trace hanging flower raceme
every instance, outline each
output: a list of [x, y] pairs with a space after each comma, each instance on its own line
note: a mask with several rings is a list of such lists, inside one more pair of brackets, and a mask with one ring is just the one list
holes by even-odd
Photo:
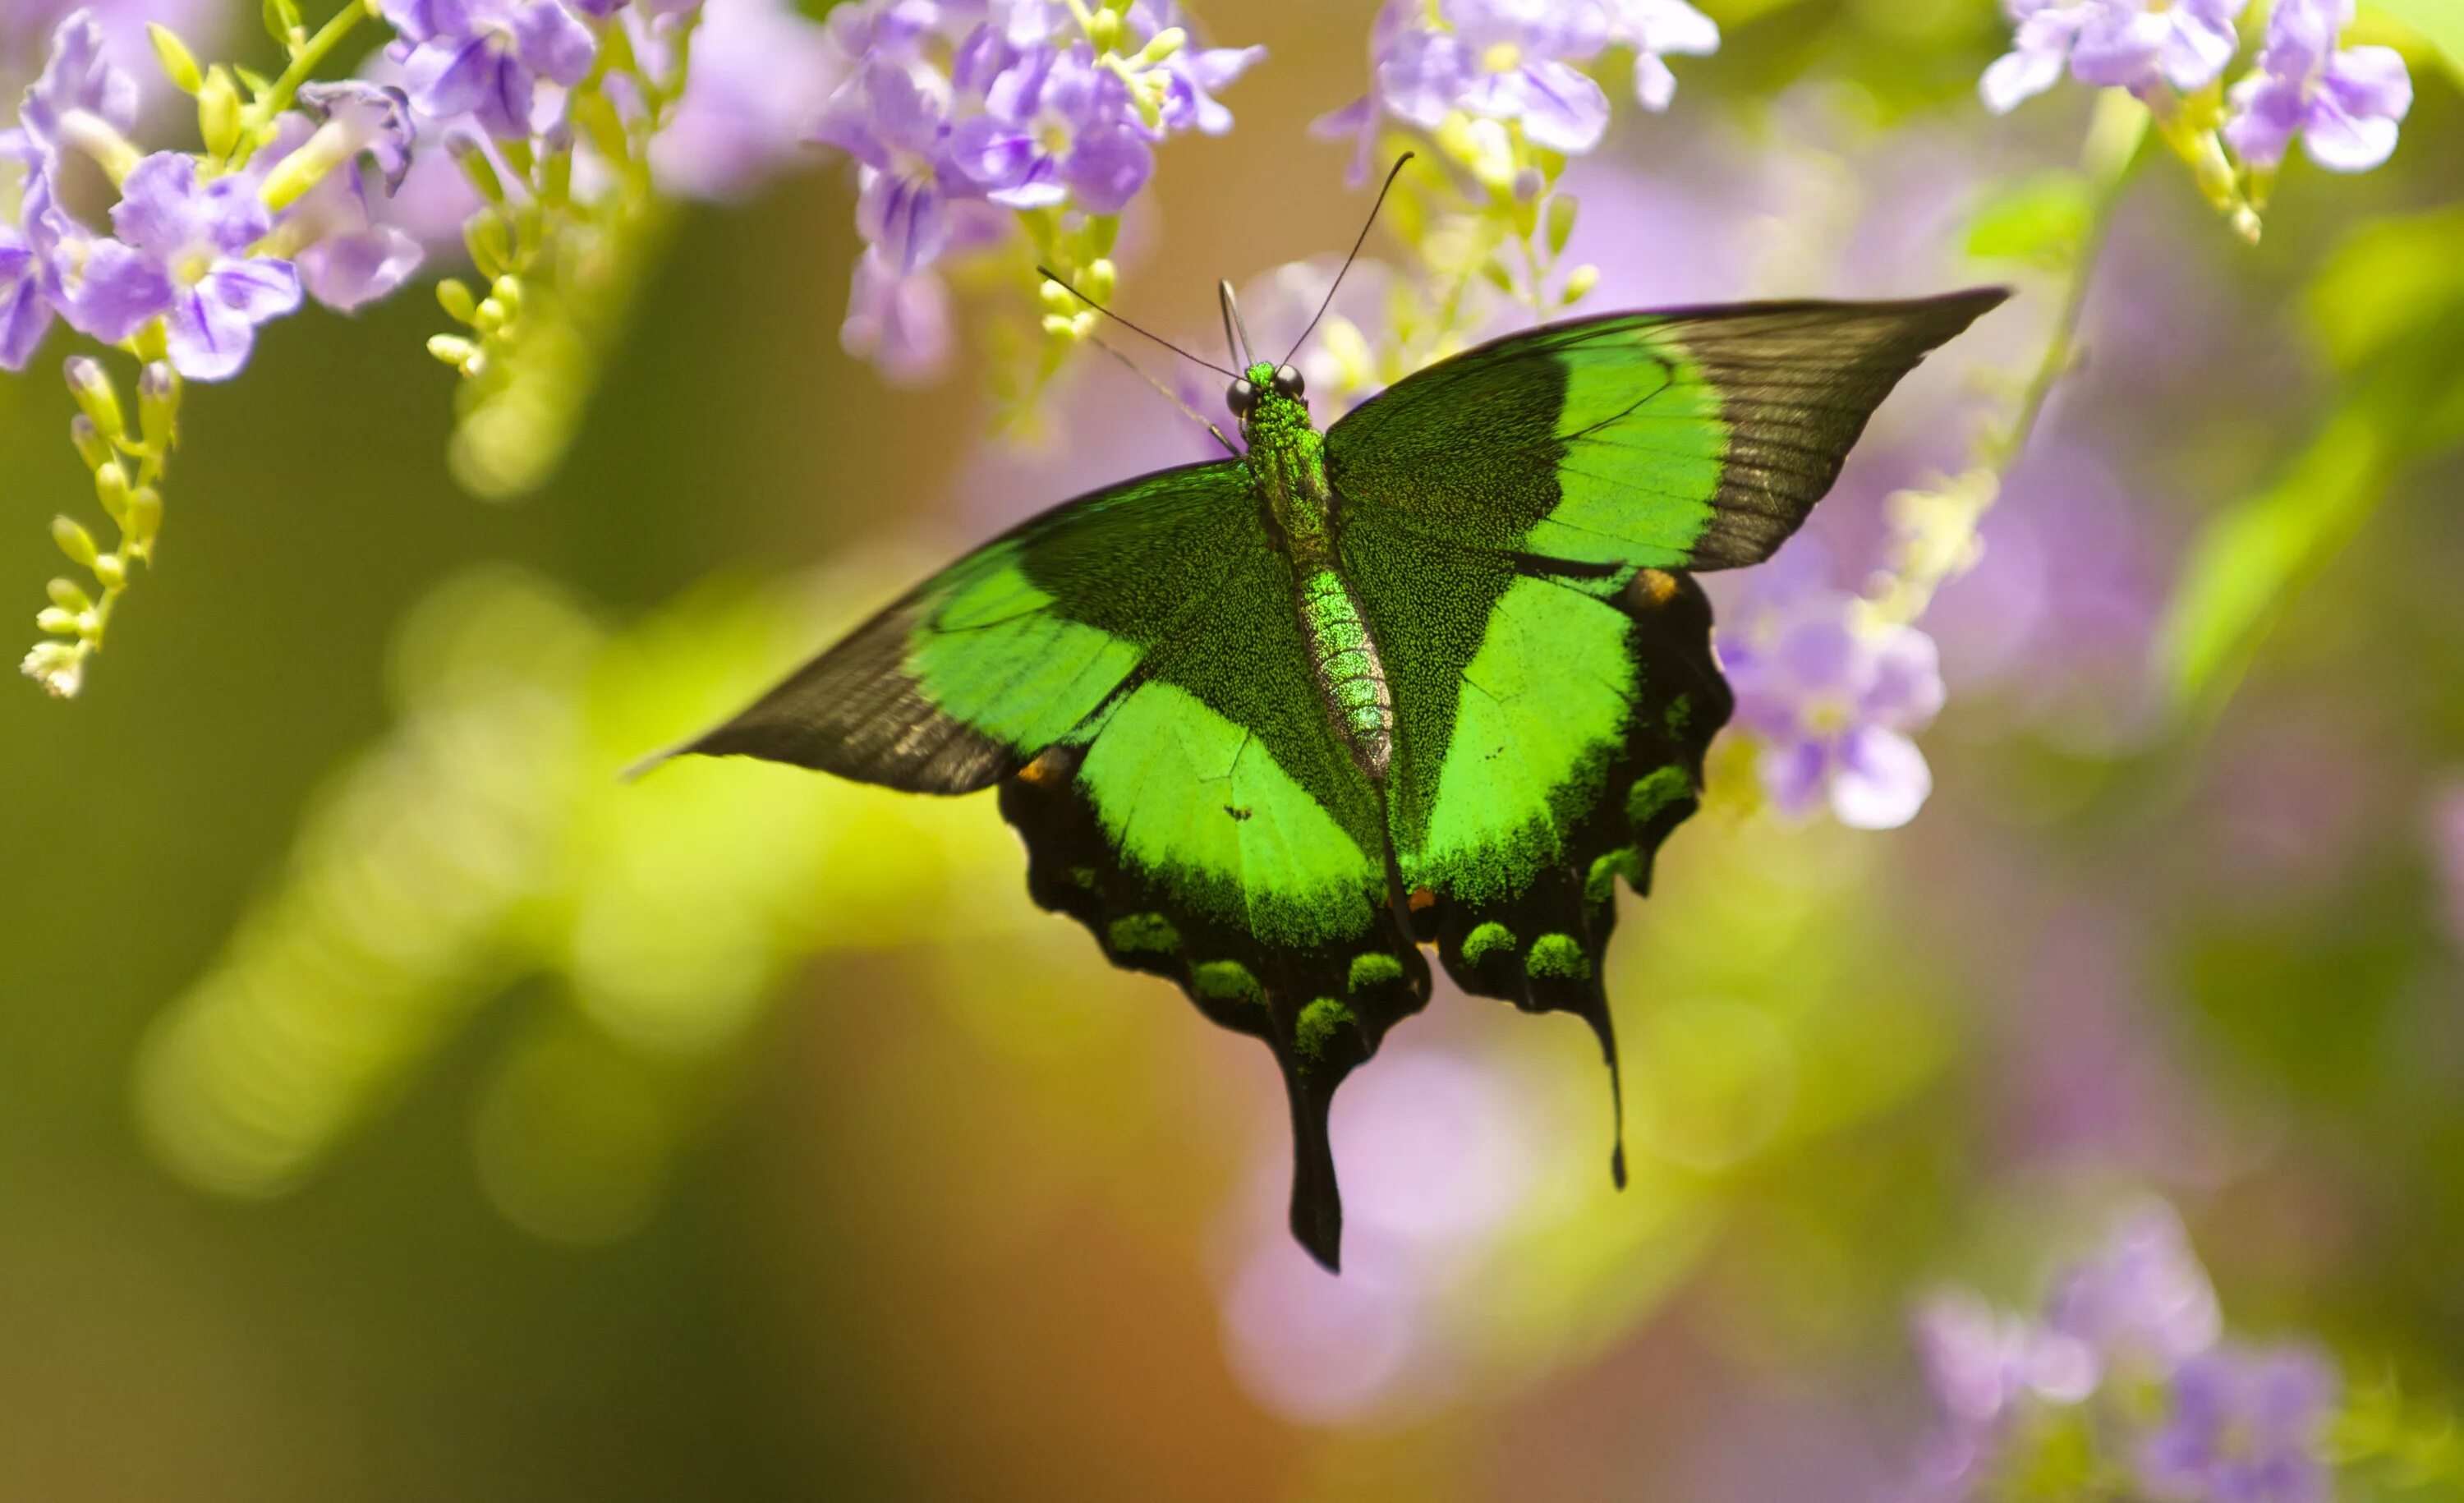
[[2313, 160], [2336, 171], [2363, 171], [2387, 159], [2412, 95], [2402, 56], [2385, 47], [2338, 48], [2339, 36], [2355, 16], [2355, 0], [2280, 0], [2269, 9], [2266, 34], [2255, 65], [2227, 90], [2222, 81], [2240, 45], [2236, 24], [2249, 0], [2003, 0], [2014, 32], [2013, 49], [1985, 70], [1979, 91], [1989, 110], [2003, 115], [2068, 76], [2092, 86], [2126, 89], [2149, 107], [2162, 138], [2191, 169], [2203, 191], [2247, 238], [2255, 239], [2270, 187], [2293, 138], [2299, 135]]
[[[856, 164], [858, 232], [864, 239], [841, 342], [897, 379], [922, 379], [937, 371], [948, 350], [949, 298], [940, 269], [955, 256], [1023, 238], [1022, 277], [1043, 264], [1092, 298], [1109, 297], [1115, 273], [1109, 258], [1120, 215], [1153, 177], [1155, 146], [1182, 131], [1222, 134], [1233, 117], [1215, 97], [1265, 55], [1262, 48], [1200, 48], [1191, 41], [1187, 19], [1169, 0], [1105, 0], [1100, 4], [996, 0], [987, 7], [924, 0], [858, 0], [832, 12], [829, 33], [844, 76], [813, 128], [813, 138]], [[1092, 325], [1092, 314], [1064, 288], [1035, 285], [1044, 339], [1012, 394], [1031, 394]]]

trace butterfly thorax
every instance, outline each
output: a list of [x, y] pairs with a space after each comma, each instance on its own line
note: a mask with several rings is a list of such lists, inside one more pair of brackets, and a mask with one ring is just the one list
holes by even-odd
[[1325, 707], [1363, 772], [1381, 782], [1391, 762], [1394, 721], [1391, 695], [1382, 662], [1357, 598], [1341, 572], [1335, 542], [1339, 519], [1335, 497], [1325, 476], [1323, 439], [1310, 422], [1305, 403], [1271, 389], [1272, 366], [1259, 365], [1249, 373], [1260, 394], [1243, 428], [1249, 444], [1246, 460], [1253, 489], [1270, 522], [1270, 532], [1292, 561], [1298, 614]]

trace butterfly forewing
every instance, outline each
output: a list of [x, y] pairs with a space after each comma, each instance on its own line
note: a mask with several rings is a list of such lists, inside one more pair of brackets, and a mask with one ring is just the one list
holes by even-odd
[[1758, 562], [1775, 551], [1830, 486], [1874, 409], [1916, 362], [2008, 296], [1991, 289], [1910, 301], [1860, 303], [1791, 302], [1618, 315], [1557, 324], [1498, 340], [1408, 378], [1335, 424], [1326, 437], [1330, 476], [1351, 508], [1393, 508], [1429, 542], [1618, 568], [1722, 568]]

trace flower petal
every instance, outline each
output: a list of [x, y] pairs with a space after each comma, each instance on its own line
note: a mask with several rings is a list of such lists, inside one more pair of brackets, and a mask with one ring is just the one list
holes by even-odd
[[1932, 785], [1929, 767], [1913, 740], [1894, 731], [1868, 726], [1852, 731], [1839, 747], [1838, 764], [1830, 784], [1831, 805], [1836, 817], [1849, 828], [1867, 829], [1897, 829], [1911, 820], [1930, 795]]

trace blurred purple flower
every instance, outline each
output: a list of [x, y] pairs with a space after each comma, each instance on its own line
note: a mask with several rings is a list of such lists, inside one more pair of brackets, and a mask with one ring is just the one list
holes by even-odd
[[37, 80], [26, 90], [18, 105], [17, 122], [26, 138], [47, 154], [55, 155], [72, 143], [79, 116], [89, 116], [116, 133], [126, 133], [134, 123], [140, 100], [136, 82], [107, 56], [104, 30], [90, 11], [80, 9], [64, 17], [52, 35], [47, 62]]
[[1609, 118], [1609, 101], [1598, 84], [1573, 64], [1595, 57], [1608, 41], [1608, 15], [1597, 4], [1564, 5], [1545, 0], [1447, 0], [1441, 11], [1450, 30], [1420, 21], [1401, 28], [1392, 36], [1376, 64], [1377, 95], [1385, 111], [1422, 129], [1434, 129], [1455, 111], [1520, 123], [1533, 144], [1568, 153], [1586, 152], [1598, 143]]
[[2232, 110], [2223, 134], [2242, 161], [2264, 169], [2280, 164], [2297, 133], [2311, 160], [2331, 170], [2352, 172], [2374, 168], [2391, 155], [2413, 95], [2402, 55], [2383, 45], [2337, 49], [2337, 38], [2355, 14], [2354, 0], [2279, 0], [2271, 13], [2257, 67], [2231, 90]]
[[2439, 890], [2441, 915], [2452, 940], [2464, 947], [2464, 777], [2451, 775], [2431, 795], [2428, 807], [2427, 835]]
[[1948, 1291], [1924, 1301], [1913, 1319], [1914, 1339], [1928, 1386], [1947, 1418], [1958, 1424], [1980, 1426], [1999, 1420], [2029, 1394], [2060, 1404], [2078, 1403], [2095, 1389], [2100, 1372], [2094, 1355], [2079, 1339], [1998, 1311], [1967, 1291]]
[[165, 318], [169, 362], [183, 376], [201, 381], [224, 380], [239, 371], [251, 352], [256, 324], [296, 310], [301, 298], [297, 271], [289, 261], [249, 257], [249, 250], [272, 231], [272, 217], [256, 195], [254, 179], [239, 175], [200, 184], [194, 159], [183, 153], [156, 153], [131, 170], [111, 217], [120, 238], [97, 241], [87, 260], [85, 284], [77, 301], [81, 328], [107, 343], [119, 343], [155, 317]]
[[2193, 1251], [2178, 1214], [2167, 1204], [2151, 1201], [2125, 1213], [2099, 1251], [2067, 1271], [2056, 1284], [2047, 1305], [2046, 1327], [2085, 1344], [2106, 1369], [2161, 1378], [2214, 1345], [2221, 1333], [2221, 1315], [2214, 1289]]
[[[1183, 48], [1160, 63], [1169, 82], [1160, 106], [1161, 134], [1193, 128], [1205, 135], [1221, 135], [1231, 129], [1234, 121], [1229, 109], [1214, 98], [1215, 92], [1224, 88], [1266, 55], [1264, 46], [1255, 45], [1240, 48]], [[1133, 18], [1145, 8], [1137, 6], [1131, 12]]]
[[1299, 1250], [1281, 1226], [1281, 1177], [1288, 1173], [1287, 1151], [1278, 1144], [1259, 1180], [1257, 1235], [1225, 1289], [1222, 1309], [1225, 1339], [1234, 1373], [1253, 1397], [1276, 1413], [1309, 1424], [1338, 1424], [1419, 1399], [1440, 1398], [1451, 1370], [1441, 1314], [1446, 1299], [1476, 1268], [1491, 1238], [1522, 1203], [1536, 1147], [1527, 1127], [1528, 1105], [1511, 1099], [1488, 1073], [1442, 1053], [1406, 1052], [1359, 1076], [1337, 1101], [1332, 1128], [1347, 1206], [1346, 1269], [1340, 1277], [1327, 1273]]
[[2225, 1503], [2325, 1503], [2333, 1494], [2321, 1451], [2338, 1383], [2333, 1370], [2320, 1355], [2299, 1347], [2250, 1353], [2227, 1348], [2206, 1353], [2188, 1360], [2172, 1380], [2170, 1420], [2147, 1444], [2139, 1460], [2140, 1480], [2154, 1497]]
[[826, 99], [846, 77], [851, 66], [829, 41], [827, 31], [781, 0], [708, 0], [693, 44], [692, 66], [684, 95], [651, 144], [651, 159], [663, 187], [687, 197], [725, 200], [744, 195], [799, 153], [817, 100]]
[[1854, 829], [1892, 829], [1911, 820], [1931, 791], [1930, 772], [1909, 734], [1928, 725], [1945, 700], [1936, 649], [1930, 637], [1913, 627], [1866, 621], [1864, 603], [1843, 592], [1807, 584], [1789, 569], [1771, 571], [1718, 637], [1719, 652], [1737, 697], [1736, 724], [1762, 741], [1758, 763], [1766, 793], [1783, 812], [1799, 816], [1826, 798], [1835, 816]]
[[986, 90], [983, 112], [960, 122], [951, 132], [950, 157], [989, 202], [1022, 210], [1055, 207], [1068, 201], [1092, 213], [1117, 213], [1144, 185], [1152, 169], [1152, 156], [1127, 86], [1113, 73], [1098, 68], [1084, 43], [1067, 49], [1033, 47], [1001, 71]]
[[0, 225], [0, 370], [22, 371], [51, 327], [55, 315], [51, 303], [43, 295], [39, 269], [29, 238], [15, 226]]
[[221, 0], [8, 0], [0, 6], [0, 86], [13, 90], [37, 67], [61, 18], [73, 12], [87, 12], [103, 30], [107, 60], [127, 73], [156, 66], [147, 32], [148, 22], [165, 26], [193, 44], [212, 42], [226, 17]]
[[891, 381], [903, 384], [919, 382], [938, 373], [948, 359], [952, 343], [949, 295], [939, 276], [927, 267], [901, 275], [875, 247], [866, 250], [856, 261], [847, 309], [841, 330], [841, 343], [848, 354], [874, 362]]
[[1654, 112], [1665, 110], [1673, 99], [1677, 78], [1662, 59], [1665, 55], [1706, 55], [1717, 52], [1721, 38], [1716, 23], [1684, 0], [1611, 0], [1610, 40], [1630, 46], [1635, 50], [1634, 79], [1638, 101]]
[[383, 14], [398, 28], [404, 39], [395, 45], [409, 99], [422, 113], [441, 120], [467, 116], [499, 139], [530, 136], [535, 91], [540, 77], [567, 87], [580, 81], [589, 70], [598, 46], [588, 28], [559, 0], [383, 0]]
[[2013, 50], [1988, 68], [1979, 86], [1987, 108], [1999, 115], [2057, 83], [2065, 68], [2084, 84], [2145, 90], [2165, 81], [2181, 90], [2200, 89], [2216, 79], [2237, 46], [2234, 21], [2248, 0], [2179, 0], [2168, 6], [2153, 6], [2149, 0], [2004, 0], [2005, 12], [2016, 28]]

